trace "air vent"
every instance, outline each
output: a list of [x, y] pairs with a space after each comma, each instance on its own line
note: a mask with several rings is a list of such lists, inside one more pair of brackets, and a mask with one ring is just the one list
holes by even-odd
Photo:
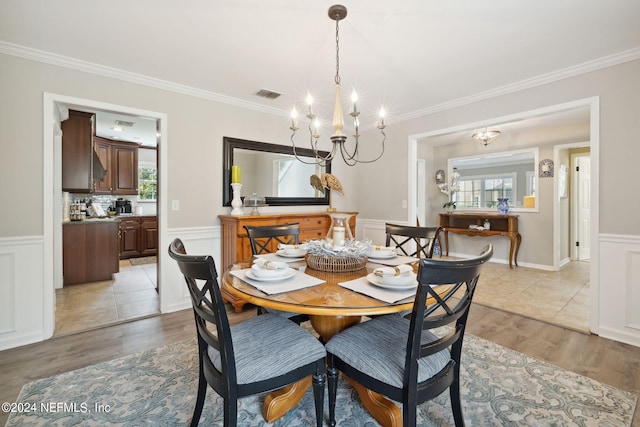
[[275, 99], [282, 95], [281, 94], [270, 90], [265, 89], [261, 89], [255, 94], [258, 96], [263, 97], [269, 99]]
[[119, 120], [116, 120], [116, 126], [123, 127], [132, 127], [135, 123], [136, 122], [131, 122]]

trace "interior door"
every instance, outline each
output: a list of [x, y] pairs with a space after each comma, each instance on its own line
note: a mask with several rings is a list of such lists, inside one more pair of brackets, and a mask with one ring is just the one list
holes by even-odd
[[590, 192], [590, 156], [575, 156], [575, 162], [574, 175], [577, 188], [577, 202], [576, 206], [577, 220], [577, 260], [590, 260]]

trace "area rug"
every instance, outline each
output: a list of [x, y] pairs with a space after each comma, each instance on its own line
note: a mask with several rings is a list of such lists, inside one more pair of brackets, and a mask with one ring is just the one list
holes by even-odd
[[[17, 401], [23, 405], [21, 413], [11, 413], [6, 426], [138, 426], [142, 425], [159, 426], [187, 425], [191, 417], [197, 389], [197, 366], [195, 338], [29, 383], [24, 386]], [[631, 424], [638, 397], [629, 393], [537, 360], [468, 334], [464, 344], [461, 379], [461, 394], [466, 425], [475, 426], [627, 426]], [[309, 390], [299, 405], [273, 424], [267, 424], [262, 417], [260, 408], [265, 396], [245, 398], [239, 404], [238, 426], [305, 426], [316, 425], [312, 395]], [[341, 382], [338, 390], [336, 414], [338, 426], [358, 427], [379, 425], [361, 405], [357, 393], [345, 382]], [[418, 426], [453, 426], [448, 392], [418, 407]], [[210, 388], [199, 425], [220, 426], [223, 422], [223, 402]], [[325, 424], [328, 420], [328, 404], [325, 397]]]
[[157, 257], [155, 256], [147, 256], [149, 257], [131, 258], [129, 259], [130, 263], [135, 266], [140, 265], [157, 263]]

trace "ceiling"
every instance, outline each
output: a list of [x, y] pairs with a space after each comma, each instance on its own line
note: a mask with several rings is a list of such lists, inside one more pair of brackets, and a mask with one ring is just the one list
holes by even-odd
[[[189, 2], [158, 2], [154, 0], [93, 2], [77, 0], [38, 1], [34, 0], [0, 0], [0, 44], [35, 49], [146, 77], [204, 93], [223, 101], [286, 115], [294, 105], [303, 112], [306, 92], [310, 91], [317, 100], [316, 110], [327, 119], [332, 115], [335, 66], [335, 23], [326, 16], [332, 2], [313, 0], [193, 0]], [[553, 79], [573, 70], [587, 69], [605, 58], [640, 58], [640, 2], [635, 0], [456, 0], [399, 0], [389, 2], [371, 1], [343, 1], [349, 14], [340, 24], [340, 70], [345, 104], [352, 89], [358, 89], [362, 124], [373, 123], [381, 104], [387, 112], [388, 125], [460, 102], [538, 79]], [[262, 88], [283, 94], [274, 101], [254, 95]]]

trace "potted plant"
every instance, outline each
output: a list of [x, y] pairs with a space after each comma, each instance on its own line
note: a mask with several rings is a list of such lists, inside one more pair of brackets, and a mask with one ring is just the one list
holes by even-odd
[[454, 201], [448, 201], [442, 205], [443, 209], [444, 207], [447, 213], [452, 213], [455, 211], [456, 207], [456, 202]]

